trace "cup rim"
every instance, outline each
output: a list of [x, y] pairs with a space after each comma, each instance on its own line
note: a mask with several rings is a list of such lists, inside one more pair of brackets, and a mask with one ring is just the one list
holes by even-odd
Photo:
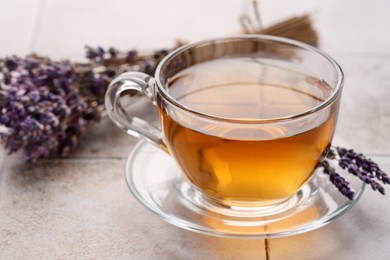
[[[343, 88], [344, 80], [344, 74], [339, 64], [328, 54], [317, 48], [302, 42], [282, 37], [260, 34], [255, 35], [245, 34], [237, 36], [233, 36], [212, 38], [184, 45], [170, 52], [158, 65], [155, 72], [155, 80], [158, 90], [162, 97], [172, 105], [185, 111], [208, 119], [233, 123], [246, 124], [256, 124], [271, 123], [301, 118], [317, 112], [331, 105], [340, 95]], [[320, 54], [324, 58], [333, 66], [337, 75], [336, 87], [330, 96], [320, 104], [308, 110], [296, 114], [280, 117], [261, 119], [246, 119], [222, 117], [203, 113], [182, 104], [170, 95], [163, 85], [162, 85], [160, 76], [163, 66], [178, 54], [194, 47], [213, 42], [233, 40], [246, 40], [244, 39], [266, 40], [293, 45], [300, 48]]]

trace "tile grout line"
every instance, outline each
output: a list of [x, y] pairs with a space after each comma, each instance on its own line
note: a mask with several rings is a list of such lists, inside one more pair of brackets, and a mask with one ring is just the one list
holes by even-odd
[[269, 243], [268, 239], [266, 238], [264, 242], [266, 243], [264, 243], [265, 245], [265, 254], [266, 260], [270, 260], [270, 256]]
[[109, 160], [118, 161], [122, 161], [127, 160], [128, 157], [116, 156], [96, 157], [92, 157], [86, 156], [84, 157], [52, 157], [41, 159], [38, 161], [44, 162], [44, 161], [48, 162], [61, 161], [89, 161], [93, 160], [100, 161]]
[[39, 33], [43, 18], [44, 10], [46, 6], [46, 0], [39, 0], [39, 2], [37, 3], [35, 12], [29, 37], [29, 40], [27, 48], [27, 53], [32, 53], [34, 50], [36, 46], [37, 39], [38, 33]]
[[327, 53], [331, 53], [334, 55], [342, 55], [349, 58], [379, 58], [388, 59], [390, 56], [390, 52], [388, 51], [369, 52], [365, 51], [354, 51], [336, 50], [326, 50]]
[[390, 154], [384, 154], [378, 153], [380, 154], [372, 153], [366, 153], [368, 154], [364, 154], [368, 157], [383, 157], [387, 158], [385, 157], [390, 157]]

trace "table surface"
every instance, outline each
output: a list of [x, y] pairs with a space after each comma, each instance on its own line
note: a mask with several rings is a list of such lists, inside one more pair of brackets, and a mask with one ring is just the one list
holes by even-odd
[[[73, 155], [66, 159], [45, 159], [33, 165], [26, 164], [20, 155], [7, 156], [0, 176], [0, 259], [72, 259], [76, 258], [143, 259], [390, 259], [390, 197], [377, 194], [367, 188], [358, 204], [344, 215], [323, 228], [303, 234], [284, 238], [247, 240], [211, 237], [186, 231], [166, 223], [139, 204], [127, 189], [123, 175], [126, 158], [138, 140], [122, 133], [107, 119], [89, 128]], [[82, 59], [85, 45], [115, 46], [121, 49], [152, 49], [172, 46], [177, 38], [191, 41], [232, 34], [240, 30], [238, 17], [249, 10], [249, 1], [229, 0], [165, 1], [149, 0], [139, 1], [117, 0], [14, 0], [0, 2], [0, 55], [22, 55], [34, 52], [54, 58]], [[377, 161], [385, 171], [390, 172], [390, 101], [390, 35], [388, 30], [390, 1], [383, 0], [371, 1], [305, 0], [299, 1], [277, 0], [263, 0], [260, 6], [263, 22], [267, 25], [291, 16], [310, 12], [313, 16], [314, 24], [320, 35], [320, 48], [334, 57], [344, 69], [346, 77], [337, 135]], [[146, 109], [139, 112], [145, 116], [152, 114], [154, 110]]]

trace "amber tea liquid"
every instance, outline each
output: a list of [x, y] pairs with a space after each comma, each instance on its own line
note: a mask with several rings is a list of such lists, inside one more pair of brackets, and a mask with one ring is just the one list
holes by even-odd
[[[162, 121], [163, 130], [170, 152], [175, 158], [190, 181], [202, 192], [214, 200], [231, 205], [242, 205], [239, 203], [271, 204], [288, 198], [295, 194], [299, 189], [311, 176], [317, 164], [328, 148], [334, 130], [337, 108], [330, 111], [326, 117], [310, 118], [307, 123], [302, 121], [288, 125], [266, 125], [246, 124], [200, 123], [195, 119], [186, 119], [179, 115], [173, 116], [160, 104], [160, 117]], [[225, 58], [199, 64], [182, 71], [169, 81], [167, 86], [169, 94], [185, 106], [201, 113], [230, 120], [252, 121], [286, 117], [313, 109], [329, 96], [331, 91], [327, 84], [306, 74], [279, 64], [247, 58]], [[304, 123], [314, 125], [308, 129]]]

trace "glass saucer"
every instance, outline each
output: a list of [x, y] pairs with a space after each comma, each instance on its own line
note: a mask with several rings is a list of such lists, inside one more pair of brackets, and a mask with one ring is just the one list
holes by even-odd
[[344, 197], [330, 182], [327, 175], [318, 170], [307, 184], [292, 198], [281, 204], [256, 211], [247, 212], [219, 209], [214, 206], [210, 207], [199, 192], [183, 179], [179, 168], [170, 156], [158, 148], [144, 141], [140, 141], [129, 156], [126, 166], [126, 181], [132, 193], [143, 205], [166, 221], [183, 229], [214, 236], [242, 238], [265, 238], [289, 236], [306, 232], [322, 227], [343, 214], [355, 204], [361, 196], [365, 186], [361, 181], [342, 170], [334, 163], [333, 167], [349, 181], [351, 186], [356, 193], [354, 200], [350, 200]]

